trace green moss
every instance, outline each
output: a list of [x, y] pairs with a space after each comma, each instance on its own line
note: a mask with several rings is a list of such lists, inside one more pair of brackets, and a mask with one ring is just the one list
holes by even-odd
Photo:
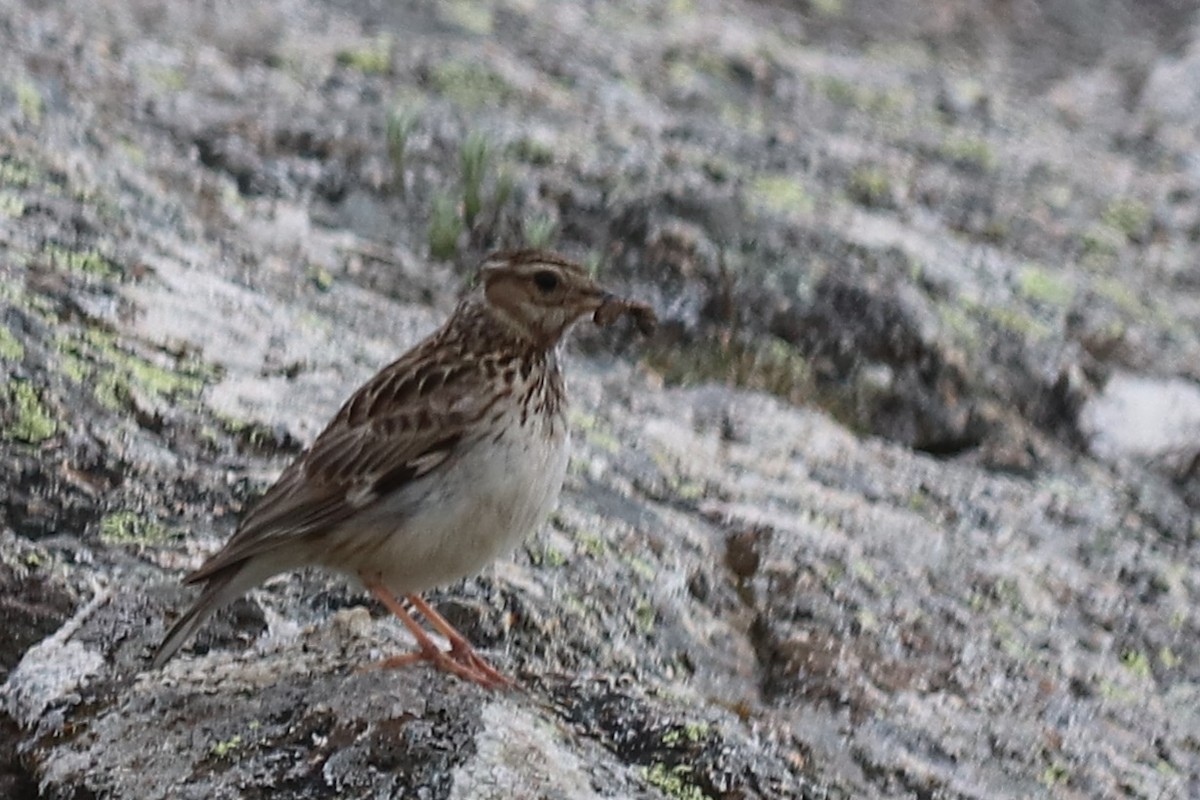
[[693, 769], [686, 765], [678, 765], [671, 767], [661, 763], [657, 763], [648, 767], [644, 767], [640, 770], [642, 778], [648, 783], [675, 800], [710, 800], [709, 796], [690, 781]]
[[500, 76], [483, 65], [470, 62], [456, 61], [446, 61], [434, 66], [431, 71], [430, 78], [433, 88], [439, 93], [459, 106], [470, 109], [488, 106], [503, 105], [515, 96], [515, 90]]
[[644, 558], [636, 555], [628, 555], [623, 559], [635, 574], [645, 581], [654, 581], [658, 573], [651, 562]]
[[0, 217], [14, 219], [21, 217], [25, 209], [25, 203], [23, 199], [14, 193], [8, 192], [0, 192]]
[[1160, 664], [1167, 669], [1172, 669], [1178, 666], [1182, 663], [1183, 659], [1178, 655], [1169, 647], [1164, 646], [1159, 649], [1158, 657]]
[[42, 172], [34, 165], [12, 156], [0, 155], [0, 186], [15, 188], [28, 188], [40, 184], [44, 179]]
[[1135, 198], [1118, 198], [1111, 201], [1103, 213], [1102, 219], [1105, 224], [1119, 232], [1128, 240], [1136, 240], [1145, 235], [1151, 220], [1151, 212], [1145, 204]]
[[442, 16], [449, 21], [467, 32], [477, 35], [484, 36], [492, 33], [494, 24], [492, 9], [486, 4], [469, 0], [443, 0], [437, 6]]
[[657, 619], [657, 613], [652, 603], [648, 600], [641, 600], [634, 609], [634, 615], [638, 631], [643, 634], [648, 634], [653, 632]]
[[146, 518], [132, 511], [121, 511], [106, 515], [100, 520], [99, 529], [101, 541], [109, 545], [160, 545], [172, 538], [173, 534], [169, 529], [155, 521]]
[[1125, 242], [1124, 236], [1118, 231], [1110, 226], [1097, 223], [1089, 226], [1083, 233], [1080, 240], [1083, 258], [1096, 266], [1107, 266], [1116, 258]]
[[568, 560], [564, 554], [556, 548], [548, 544], [545, 544], [538, 548], [529, 547], [528, 552], [530, 559], [534, 566], [548, 568], [560, 568], [566, 564]]
[[1061, 275], [1036, 265], [1028, 264], [1020, 269], [1017, 276], [1018, 290], [1023, 297], [1033, 301], [1055, 306], [1066, 306], [1074, 299], [1074, 290], [1070, 283]]
[[1048, 787], [1052, 787], [1066, 784], [1070, 779], [1070, 771], [1066, 766], [1061, 763], [1056, 761], [1045, 768], [1039, 777], [1039, 783]]
[[788, 214], [807, 215], [815, 210], [815, 200], [796, 176], [783, 174], [767, 174], [758, 176], [750, 182], [748, 190], [751, 201], [772, 211]]
[[940, 153], [943, 157], [959, 167], [984, 172], [992, 172], [998, 165], [998, 160], [990, 144], [984, 139], [980, 137], [961, 135], [954, 135], [947, 139], [941, 144]]
[[362, 44], [361, 46], [340, 51], [336, 56], [337, 64], [357, 70], [366, 74], [387, 74], [391, 68], [393, 41], [391, 36], [385, 34]]
[[1041, 341], [1050, 337], [1053, 333], [1053, 328], [1048, 324], [1037, 319], [1022, 309], [1010, 307], [982, 307], [982, 312], [992, 321], [1001, 327], [1021, 336], [1034, 341]]
[[811, 85], [814, 90], [834, 104], [874, 116], [893, 114], [913, 102], [900, 91], [885, 91], [859, 85], [851, 81], [832, 75], [824, 75], [815, 79]]
[[0, 391], [0, 407], [4, 408], [5, 425], [0, 434], [4, 439], [29, 444], [37, 444], [51, 438], [58, 430], [58, 423], [40, 399], [36, 390], [28, 381], [17, 379], [8, 381]]
[[224, 759], [229, 757], [243, 745], [243, 737], [239, 734], [227, 740], [215, 743], [210, 749], [210, 752], [213, 757], [220, 759]]
[[183, 91], [186, 87], [186, 78], [182, 70], [175, 67], [163, 66], [151, 66], [144, 69], [142, 73], [145, 79], [156, 88], [164, 92], [175, 93]]
[[1149, 313], [1149, 309], [1133, 289], [1128, 281], [1115, 277], [1099, 277], [1090, 285], [1097, 295], [1110, 301], [1123, 313], [1136, 317], [1142, 317]]
[[1121, 664], [1134, 675], [1139, 678], [1145, 679], [1150, 677], [1152, 673], [1149, 659], [1145, 653], [1134, 650], [1125, 651], [1121, 656]]
[[0, 360], [17, 362], [24, 358], [24, 347], [14, 334], [6, 327], [6, 326], [0, 325]]
[[662, 736], [662, 743], [673, 748], [681, 744], [697, 744], [708, 738], [711, 728], [707, 722], [694, 722], [672, 728]]
[[585, 554], [593, 558], [601, 558], [605, 556], [607, 552], [607, 547], [603, 538], [593, 532], [587, 531], [578, 531], [575, 536], [577, 542]]
[[93, 249], [75, 250], [57, 245], [47, 245], [42, 251], [42, 255], [53, 266], [105, 279], [119, 277], [123, 271], [110, 259]]
[[847, 190], [849, 195], [852, 200], [862, 205], [872, 207], [884, 206], [891, 202], [892, 186], [890, 176], [883, 168], [875, 166], [858, 166], [852, 172]]
[[318, 291], [325, 292], [329, 291], [332, 287], [334, 283], [334, 277], [328, 269], [318, 265], [310, 265], [306, 272], [306, 276], [310, 282]]

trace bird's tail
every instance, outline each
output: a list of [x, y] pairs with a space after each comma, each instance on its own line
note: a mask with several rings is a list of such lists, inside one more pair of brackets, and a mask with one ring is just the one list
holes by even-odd
[[183, 645], [210, 615], [240, 595], [249, 588], [244, 581], [238, 579], [244, 572], [243, 565], [234, 565], [233, 569], [217, 573], [208, 579], [201, 595], [187, 612], [174, 623], [155, 652], [150, 668], [157, 670], [173, 657]]

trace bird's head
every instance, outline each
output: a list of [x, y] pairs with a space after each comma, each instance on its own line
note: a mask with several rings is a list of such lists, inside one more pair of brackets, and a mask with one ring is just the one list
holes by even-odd
[[479, 285], [484, 301], [494, 314], [519, 336], [542, 348], [554, 347], [573, 322], [587, 314], [592, 314], [615, 298], [595, 282], [581, 266], [553, 253], [537, 250], [515, 250], [495, 253], [487, 257], [481, 267]]

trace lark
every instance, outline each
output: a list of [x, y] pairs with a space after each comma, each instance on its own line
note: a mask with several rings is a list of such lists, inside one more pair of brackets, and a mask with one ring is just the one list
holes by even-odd
[[[357, 389], [309, 448], [295, 459], [244, 517], [230, 540], [184, 581], [204, 586], [194, 605], [172, 626], [153, 658], [153, 669], [166, 663], [212, 612], [274, 575], [307, 566], [322, 567], [353, 576], [402, 622], [417, 642], [417, 651], [387, 659], [378, 666], [398, 667], [422, 660], [491, 689], [512, 683], [478, 654], [467, 640], [419, 594], [473, 573], [515, 546], [544, 520], [556, 503], [568, 464], [569, 442], [565, 393], [557, 349], [573, 322], [590, 313], [601, 326], [627, 314], [647, 333], [655, 318], [648, 306], [621, 299], [603, 290], [579, 265], [548, 251], [520, 250], [495, 253], [484, 260], [476, 283], [443, 326]], [[402, 596], [450, 645], [443, 651], [402, 604]]]

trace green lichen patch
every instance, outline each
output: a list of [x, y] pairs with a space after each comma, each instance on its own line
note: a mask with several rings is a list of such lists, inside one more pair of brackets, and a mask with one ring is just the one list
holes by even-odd
[[117, 278], [123, 274], [123, 270], [111, 259], [93, 249], [74, 250], [56, 245], [48, 245], [41, 253], [42, 258], [54, 267], [68, 270], [103, 279]]
[[960, 168], [983, 173], [990, 173], [998, 167], [998, 159], [991, 145], [981, 137], [966, 135], [954, 135], [943, 141], [938, 151], [941, 157]]
[[241, 748], [243, 742], [243, 738], [239, 733], [229, 739], [214, 743], [210, 750], [211, 755], [217, 759], [227, 759], [236, 751]]
[[663, 744], [673, 748], [684, 744], [691, 745], [700, 743], [707, 739], [711, 732], [711, 726], [706, 722], [691, 722], [672, 728], [662, 735]]
[[28, 381], [19, 379], [9, 380], [0, 392], [0, 437], [7, 440], [29, 444], [38, 444], [52, 437], [57, 433], [59, 426], [58, 422], [43, 402], [34, 386]]
[[177, 357], [171, 364], [167, 355], [155, 360], [128, 351], [119, 345], [115, 336], [104, 331], [92, 329], [80, 335], [61, 336], [56, 342], [62, 372], [76, 382], [91, 381], [94, 398], [104, 407], [117, 413], [129, 408], [137, 397], [154, 402], [175, 402], [195, 400], [206, 385], [218, 378], [218, 370], [211, 365], [191, 357]]
[[0, 191], [0, 217], [12, 219], [20, 218], [24, 213], [26, 205], [23, 199], [15, 193], [7, 191]]
[[756, 204], [778, 213], [800, 215], [812, 214], [816, 204], [813, 196], [795, 175], [767, 174], [754, 178], [748, 187], [749, 199]]
[[693, 773], [692, 768], [686, 765], [667, 766], [666, 764], [657, 763], [646, 767], [642, 767], [640, 771], [642, 778], [649, 784], [657, 788], [668, 796], [677, 800], [709, 800], [710, 796], [690, 781]]
[[337, 63], [367, 74], [386, 74], [391, 68], [393, 45], [393, 40], [391, 36], [383, 35], [358, 46], [340, 51], [336, 57]]
[[44, 111], [44, 101], [38, 87], [30, 81], [24, 80], [18, 80], [14, 87], [18, 107], [24, 120], [30, 125], [35, 127], [41, 124]]
[[1066, 306], [1074, 299], [1074, 287], [1060, 274], [1036, 265], [1029, 264], [1024, 266], [1018, 271], [1017, 278], [1018, 290], [1023, 297], [1036, 302], [1054, 306]]
[[435, 65], [430, 72], [429, 79], [434, 90], [456, 104], [467, 109], [504, 105], [515, 97], [516, 90], [499, 75], [483, 65], [464, 61], [448, 61]]
[[158, 546], [168, 541], [176, 535], [172, 530], [154, 520], [147, 518], [133, 511], [125, 510], [107, 515], [100, 520], [99, 533], [101, 541], [109, 545], [117, 546], [121, 545]]
[[25, 350], [23, 345], [11, 331], [6, 326], [0, 325], [0, 360], [15, 362], [19, 362], [24, 356]]
[[1110, 202], [1103, 212], [1102, 219], [1103, 223], [1118, 232], [1129, 241], [1139, 241], [1146, 237], [1152, 217], [1150, 209], [1142, 202], [1134, 198], [1116, 198]]
[[847, 192], [850, 198], [856, 203], [870, 207], [882, 207], [890, 205], [892, 201], [893, 187], [891, 178], [883, 167], [869, 165], [863, 165], [855, 168], [850, 177]]
[[0, 155], [0, 187], [20, 189], [33, 187], [43, 182], [45, 177], [41, 170], [35, 165], [18, 157], [9, 155]]
[[494, 23], [492, 9], [486, 4], [472, 0], [443, 0], [438, 6], [441, 15], [450, 22], [468, 33], [483, 36], [492, 33]]

